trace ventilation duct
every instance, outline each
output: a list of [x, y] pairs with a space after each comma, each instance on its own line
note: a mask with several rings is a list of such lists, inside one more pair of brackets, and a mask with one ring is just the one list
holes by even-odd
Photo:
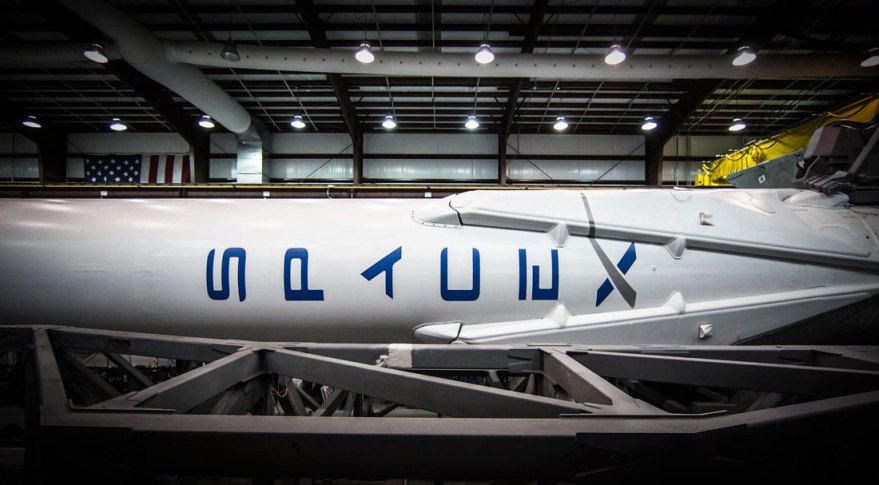
[[191, 65], [170, 62], [163, 49], [163, 43], [151, 32], [114, 6], [97, 0], [59, 0], [62, 4], [112, 38], [115, 42], [122, 58], [145, 75], [165, 86], [181, 96], [232, 132], [258, 138], [259, 134], [248, 112], [217, 85], [211, 81], [197, 68]]
[[[518, 77], [548, 79], [604, 80], [611, 79], [624, 80], [752, 78], [790, 78], [813, 77], [819, 72], [822, 77], [851, 76], [879, 76], [879, 71], [864, 70], [860, 65], [860, 56], [842, 55], [821, 56], [807, 55], [798, 56], [792, 55], [763, 56], [748, 66], [732, 67], [727, 59], [714, 56], [632, 56], [617, 66], [607, 65], [600, 55], [502, 54], [487, 64], [478, 64], [470, 53], [387, 52], [383, 51], [377, 54], [376, 62], [368, 64], [353, 62], [351, 50], [331, 49], [305, 49], [263, 46], [238, 45], [240, 59], [234, 67], [260, 70], [355, 74], [388, 76], [483, 77]], [[165, 51], [170, 61], [208, 67], [228, 67], [229, 63], [220, 59], [217, 53], [224, 47], [219, 43], [165, 41]]]

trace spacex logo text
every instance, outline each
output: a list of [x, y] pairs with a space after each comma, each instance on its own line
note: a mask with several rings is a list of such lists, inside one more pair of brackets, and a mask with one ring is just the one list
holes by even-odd
[[[213, 300], [228, 300], [232, 294], [230, 278], [231, 264], [236, 261], [238, 300], [242, 302], [246, 300], [246, 283], [247, 261], [245, 248], [231, 247], [222, 252], [219, 274], [219, 283], [216, 284], [216, 250], [209, 250], [206, 265], [206, 283], [207, 295]], [[325, 289], [313, 288], [309, 285], [310, 256], [307, 248], [288, 248], [283, 257], [283, 279], [284, 297], [286, 301], [323, 301]], [[528, 288], [529, 272], [531, 283], [530, 300], [558, 300], [560, 284], [559, 279], [560, 270], [558, 249], [550, 249], [550, 267], [542, 269], [550, 273], [548, 287], [541, 287], [540, 280], [541, 266], [532, 264], [528, 271], [528, 250], [518, 248], [518, 300], [529, 300]], [[449, 281], [449, 248], [444, 248], [439, 252], [440, 280], [440, 297], [446, 301], [475, 301], [479, 299], [482, 281], [480, 251], [476, 248], [471, 248], [471, 282], [466, 288], [451, 288]], [[633, 242], [614, 269], [601, 247], [595, 244], [597, 253], [609, 275], [598, 289], [596, 306], [600, 305], [616, 287], [630, 306], [634, 306], [634, 292], [619, 272], [626, 274], [636, 259]], [[404, 259], [404, 249], [401, 245], [359, 273], [368, 282], [383, 279], [385, 296], [394, 299], [394, 286], [393, 282], [395, 265]], [[294, 270], [293, 260], [299, 260], [298, 271]]]

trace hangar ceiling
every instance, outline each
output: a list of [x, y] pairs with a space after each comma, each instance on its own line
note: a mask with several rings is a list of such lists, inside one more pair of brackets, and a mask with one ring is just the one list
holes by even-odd
[[[365, 38], [371, 43], [379, 63], [385, 53], [472, 55], [482, 42], [490, 44], [498, 60], [519, 54], [580, 56], [584, 59], [601, 59], [614, 41], [622, 45], [633, 63], [670, 55], [676, 63], [704, 55], [720, 75], [713, 79], [684, 79], [647, 76], [643, 79], [558, 77], [548, 68], [545, 77], [518, 78], [471, 75], [386, 75], [291, 71], [289, 63], [276, 70], [246, 68], [234, 62], [198, 69], [273, 132], [293, 132], [290, 122], [297, 113], [305, 119], [308, 132], [385, 131], [380, 124], [388, 113], [397, 117], [397, 132], [465, 132], [464, 120], [475, 113], [481, 123], [478, 133], [552, 133], [556, 117], [564, 116], [570, 124], [566, 132], [581, 134], [637, 134], [646, 115], [656, 117], [665, 130], [687, 134], [725, 134], [733, 117], [745, 118], [749, 137], [767, 135], [877, 90], [876, 67], [860, 68], [864, 74], [828, 75], [820, 65], [777, 77], [727, 77], [732, 54], [744, 43], [756, 48], [759, 56], [806, 56], [845, 60], [862, 59], [879, 41], [872, 0], [780, 2], [720, 0], [706, 2], [665, 0], [546, 1], [350, 0], [118, 0], [111, 3], [164, 41], [216, 42], [217, 57], [223, 42], [231, 38], [243, 52], [252, 46], [337, 50], [347, 55], [355, 73], [354, 51]], [[17, 129], [20, 115], [32, 114], [62, 132], [106, 132], [111, 117], [121, 117], [133, 132], [188, 131], [203, 112], [182, 97], [146, 77], [119, 57], [103, 65], [85, 59], [18, 62], [15, 49], [50, 44], [101, 41], [112, 49], [113, 39], [54, 0], [4, 0], [0, 5], [0, 37], [5, 45], [0, 66], [0, 95], [7, 128]], [[614, 69], [633, 68], [625, 62]]]

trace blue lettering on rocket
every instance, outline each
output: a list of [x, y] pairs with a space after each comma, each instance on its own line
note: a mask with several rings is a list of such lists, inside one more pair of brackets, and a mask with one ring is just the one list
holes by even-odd
[[401, 260], [402, 254], [402, 247], [399, 247], [382, 258], [360, 274], [369, 281], [370, 281], [383, 272], [386, 273], [385, 280], [385, 294], [393, 300], [393, 267], [397, 262]]
[[476, 248], [472, 248], [472, 288], [468, 290], [453, 290], [448, 288], [448, 248], [444, 248], [441, 253], [441, 296], [444, 301], [474, 301], [479, 298], [480, 288], [480, 257], [479, 252]]
[[[551, 286], [548, 288], [540, 288], [539, 266], [535, 265], [532, 268], [532, 300], [557, 300], [559, 289], [559, 277], [558, 250], [554, 249], [551, 252]], [[527, 262], [525, 249], [519, 249], [519, 300], [527, 300]]]
[[[286, 251], [284, 259], [284, 287], [285, 299], [288, 301], [320, 301], [324, 300], [324, 294], [323, 290], [314, 290], [308, 288], [308, 251], [304, 248], [291, 248]], [[293, 289], [292, 285], [291, 262], [295, 259], [301, 260], [300, 279], [300, 289]]]
[[214, 289], [214, 260], [215, 250], [212, 249], [208, 254], [206, 270], [206, 283], [208, 296], [214, 300], [227, 300], [230, 295], [230, 284], [229, 280], [230, 260], [233, 257], [238, 259], [238, 269], [237, 267], [238, 281], [239, 301], [244, 301], [246, 297], [245, 278], [246, 251], [242, 248], [228, 248], [223, 252], [221, 267], [221, 275], [220, 290]]

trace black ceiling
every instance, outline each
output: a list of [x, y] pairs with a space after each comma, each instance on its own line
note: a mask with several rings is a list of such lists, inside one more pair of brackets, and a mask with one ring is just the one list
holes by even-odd
[[[511, 53], [560, 54], [604, 54], [612, 41], [622, 42], [630, 56], [703, 54], [726, 58], [745, 41], [758, 46], [760, 54], [860, 54], [877, 44], [879, 21], [873, 0], [840, 2], [698, 1], [649, 0], [549, 1], [539, 16], [543, 2], [520, 1], [362, 0], [335, 1], [219, 0], [121, 0], [112, 2], [164, 40], [222, 41], [230, 37], [239, 44], [299, 47], [328, 47], [353, 51], [365, 35], [377, 49], [432, 52], [472, 52], [487, 38], [498, 56]], [[734, 116], [747, 117], [749, 136], [764, 136], [877, 90], [876, 77], [827, 78], [819, 71], [807, 77], [779, 79], [617, 81], [563, 81], [507, 78], [397, 77], [322, 74], [223, 68], [201, 68], [204, 73], [274, 132], [291, 132], [290, 120], [296, 113], [306, 116], [311, 132], [347, 132], [344, 113], [350, 109], [360, 130], [381, 131], [380, 122], [388, 112], [397, 115], [399, 132], [464, 132], [463, 121], [474, 112], [480, 117], [482, 132], [498, 132], [509, 126], [509, 133], [551, 133], [556, 116], [563, 115], [571, 122], [569, 133], [637, 134], [645, 116], [661, 117], [689, 103], [693, 109], [675, 126], [684, 134], [728, 134], [727, 127]], [[104, 65], [83, 61], [60, 67], [0, 66], [0, 97], [9, 105], [48, 121], [61, 132], [104, 132], [111, 117], [120, 117], [136, 132], [165, 132], [179, 130], [181, 112], [194, 118], [202, 114], [185, 100], [146, 79], [121, 60]], [[92, 40], [101, 33], [52, 0], [4, 0], [0, 5], [0, 38], [8, 45]], [[320, 22], [307, 21], [316, 14]], [[6, 125], [16, 123], [7, 115]]]

